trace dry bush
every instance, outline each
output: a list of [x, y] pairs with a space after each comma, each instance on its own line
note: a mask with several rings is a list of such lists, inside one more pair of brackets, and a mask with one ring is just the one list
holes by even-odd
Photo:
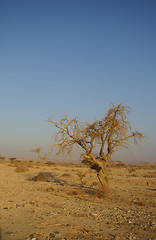
[[87, 194], [88, 195], [93, 196], [99, 198], [106, 198], [104, 197], [108, 196], [109, 192], [109, 188], [104, 188], [100, 186], [98, 188], [94, 189], [88, 188], [78, 189], [70, 191], [67, 192], [68, 195], [73, 196], [77, 196], [81, 195], [82, 196]]
[[108, 196], [109, 192], [109, 188], [107, 186], [103, 187], [105, 186], [99, 186], [98, 188], [94, 189], [86, 189], [84, 190], [86, 194], [87, 193], [89, 195], [91, 195], [98, 198], [104, 198]]
[[129, 173], [132, 173], [136, 171], [137, 170], [133, 167], [129, 167], [128, 170]]
[[31, 152], [36, 153], [37, 153], [39, 160], [41, 165], [43, 165], [44, 162], [47, 158], [48, 154], [44, 154], [41, 158], [41, 154], [40, 153], [42, 148], [41, 147], [37, 147], [37, 148], [31, 150]]
[[76, 173], [77, 175], [80, 179], [83, 177], [83, 173], [79, 171]]
[[28, 169], [29, 167], [33, 167], [33, 162], [27, 161], [25, 161], [21, 160], [23, 161], [17, 160], [13, 161], [12, 160], [9, 164], [9, 166], [10, 166], [18, 168], [19, 168], [23, 169], [21, 168], [25, 169], [23, 168]]
[[73, 213], [71, 214], [75, 217], [87, 217], [87, 215], [83, 213], [79, 213], [75, 212], [77, 213]]
[[99, 198], [104, 198], [109, 195], [110, 190], [108, 185], [102, 186], [100, 185], [96, 190], [95, 188], [96, 196]]
[[147, 172], [148, 173], [142, 176], [145, 178], [156, 178], [156, 172]]
[[14, 163], [14, 162], [16, 159], [16, 157], [10, 157], [9, 160], [10, 163]]
[[20, 165], [16, 167], [15, 171], [19, 173], [22, 173], [28, 171], [28, 168], [24, 166]]
[[10, 157], [9, 160], [12, 161], [16, 160], [16, 157]]
[[45, 165], [49, 166], [52, 167], [50, 166], [55, 166], [56, 164], [56, 163], [49, 161], [45, 162]]
[[155, 201], [152, 205], [152, 207], [156, 208], [156, 204]]
[[19, 160], [15, 160], [15, 161], [10, 160], [8, 166], [17, 167], [20, 163], [20, 161]]
[[112, 162], [112, 166], [115, 167], [119, 168], [126, 167], [126, 164], [124, 162], [120, 161], [115, 161], [117, 162]]
[[5, 157], [1, 155], [0, 156], [0, 160], [4, 161], [5, 159]]
[[84, 192], [81, 190], [75, 190], [67, 192], [68, 195], [73, 196], [84, 195]]
[[87, 186], [87, 181], [83, 179], [84, 180], [81, 179], [80, 185], [83, 186]]
[[109, 192], [109, 188], [105, 188], [107, 187], [103, 188], [105, 187], [101, 188], [102, 189], [96, 189], [95, 192], [95, 196], [99, 198], [104, 198], [108, 196]]
[[0, 162], [1, 164], [5, 162], [5, 158], [1, 157], [0, 158]]
[[32, 163], [31, 163], [27, 161], [23, 161], [17, 160], [13, 162], [12, 165], [14, 167], [16, 167], [15, 171], [19, 173], [25, 172], [28, 171], [30, 166], [32, 166]]
[[57, 167], [55, 167], [54, 170], [61, 170]]
[[71, 177], [71, 175], [69, 174], [64, 173], [66, 174], [62, 174], [62, 177]]
[[45, 191], [48, 192], [53, 192], [55, 189], [52, 187], [47, 188]]
[[33, 167], [34, 166], [34, 162], [32, 161], [23, 161], [23, 160], [19, 163], [23, 166], [28, 167]]
[[139, 200], [134, 200], [133, 203], [134, 203], [141, 206], [145, 206], [147, 204], [143, 201]]

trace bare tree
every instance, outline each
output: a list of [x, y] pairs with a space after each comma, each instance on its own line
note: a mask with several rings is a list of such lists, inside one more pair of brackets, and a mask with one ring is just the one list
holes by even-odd
[[47, 155], [48, 154], [46, 154], [41, 157], [40, 152], [42, 148], [41, 147], [37, 147], [37, 148], [31, 150], [31, 152], [37, 153], [38, 155], [39, 160], [40, 158], [40, 162], [42, 165], [45, 159], [46, 161]]
[[103, 187], [107, 185], [108, 181], [107, 166], [108, 162], [111, 158], [112, 154], [119, 148], [130, 148], [132, 138], [137, 145], [144, 137], [142, 133], [137, 131], [132, 131], [130, 123], [127, 119], [127, 116], [130, 111], [130, 107], [120, 104], [116, 106], [112, 104], [110, 108], [107, 113], [103, 119], [94, 121], [91, 123], [81, 123], [78, 117], [70, 120], [67, 116], [63, 118], [58, 122], [53, 121], [50, 117], [49, 122], [53, 124], [58, 130], [54, 137], [54, 144], [51, 145], [57, 147], [57, 154], [64, 153], [64, 152], [69, 153], [71, 152], [74, 146], [79, 146], [82, 151], [82, 162], [89, 166], [90, 168], [95, 170], [100, 183]]

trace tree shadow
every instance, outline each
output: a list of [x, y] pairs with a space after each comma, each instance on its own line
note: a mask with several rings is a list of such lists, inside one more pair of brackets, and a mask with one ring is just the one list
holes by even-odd
[[49, 182], [53, 182], [62, 186], [63, 186], [68, 183], [64, 180], [57, 178], [50, 172], [40, 172], [39, 174], [31, 179], [29, 180], [32, 180], [36, 182], [42, 181]]
[[150, 188], [146, 188], [147, 190], [156, 191], [156, 189]]
[[[54, 183], [56, 184], [64, 187], [66, 185], [72, 187], [73, 190], [72, 195], [76, 194], [77, 192], [81, 191], [81, 195], [83, 191], [84, 195], [85, 194], [93, 196], [98, 196], [96, 197], [101, 198], [105, 196], [106, 191], [103, 191], [100, 189], [87, 186], [83, 186], [82, 184], [75, 184], [73, 183], [71, 184], [67, 181], [59, 178], [54, 174], [50, 172], [41, 172], [37, 175], [30, 179], [29, 180], [37, 182], [43, 181], [44, 182], [49, 182]], [[108, 191], [107, 192], [108, 194]]]

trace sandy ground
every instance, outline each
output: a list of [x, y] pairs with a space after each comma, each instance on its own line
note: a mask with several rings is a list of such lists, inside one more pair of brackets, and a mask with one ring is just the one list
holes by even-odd
[[[0, 237], [1, 240], [15, 240], [76, 239], [130, 239], [142, 240], [149, 239], [156, 239], [155, 213], [156, 171], [156, 167], [132, 167], [128, 166], [122, 167], [108, 167], [110, 192], [104, 198], [98, 190], [98, 182], [94, 170], [81, 180], [80, 176], [87, 171], [85, 166], [66, 164], [52, 164], [40, 166], [39, 164], [27, 161], [17, 162], [1, 161], [0, 166], [0, 226], [1, 230]], [[41, 172], [40, 178], [34, 178]]]

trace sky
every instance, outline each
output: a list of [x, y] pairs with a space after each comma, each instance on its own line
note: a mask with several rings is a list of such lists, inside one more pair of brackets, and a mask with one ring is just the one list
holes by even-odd
[[45, 152], [48, 151], [49, 140], [56, 130], [47, 120], [51, 115], [56, 121], [67, 114], [71, 118], [78, 116], [84, 122], [102, 118], [109, 108], [111, 103], [131, 106], [130, 120], [134, 129], [141, 131], [150, 139], [138, 147], [134, 147], [134, 152], [116, 157], [124, 160], [155, 161], [156, 151], [156, 38], [156, 0], [44, 0], [0, 0], [0, 126], [0, 154], [6, 156], [22, 157], [26, 156], [33, 157], [35, 153], [29, 152], [33, 148], [42, 146]]

